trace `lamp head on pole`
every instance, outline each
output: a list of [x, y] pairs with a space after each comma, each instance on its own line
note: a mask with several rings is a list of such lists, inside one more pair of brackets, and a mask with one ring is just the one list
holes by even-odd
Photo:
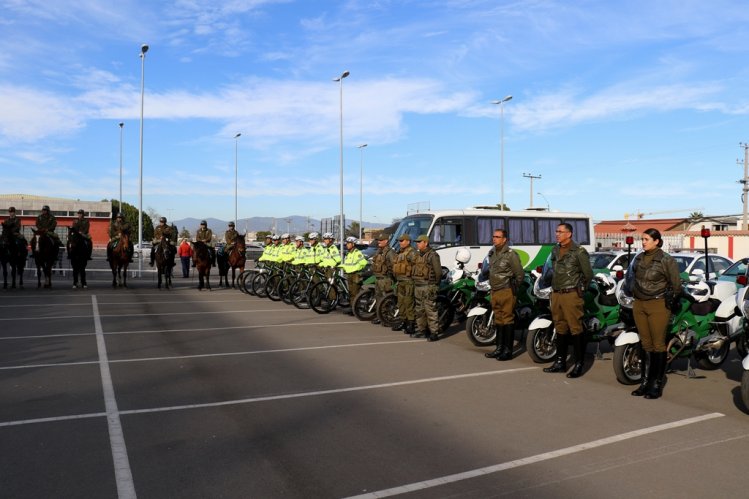
[[235, 134], [234, 139], [236, 139], [240, 137], [241, 136], [241, 132], [240, 134], [239, 132]]
[[510, 100], [513, 98], [512, 95], [507, 95], [509, 96], [505, 96], [503, 99], [499, 100], [493, 100], [492, 103], [496, 105], [501, 104]]
[[368, 144], [364, 143], [365, 144], [358, 145], [357, 148], [362, 149], [366, 147], [367, 147]]
[[332, 80], [338, 82], [347, 77], [351, 74], [350, 73], [348, 70], [346, 70], [338, 77]]
[[149, 50], [149, 46], [147, 44], [143, 44], [141, 47], [141, 56], [145, 55], [145, 53]]
[[119, 124], [118, 122], [118, 126], [122, 129], [124, 126], [124, 122], [120, 122]]

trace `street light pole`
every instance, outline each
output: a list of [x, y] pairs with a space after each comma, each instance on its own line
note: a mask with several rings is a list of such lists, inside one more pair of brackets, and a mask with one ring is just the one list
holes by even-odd
[[547, 205], [547, 211], [550, 211], [550, 207], [548, 199], [540, 192], [537, 192], [538, 195], [542, 197], [545, 201]]
[[234, 221], [236, 225], [238, 222], [238, 139], [242, 134], [238, 132], [234, 137], [235, 141], [235, 200], [235, 216]]
[[500, 209], [505, 210], [504, 188], [504, 116], [503, 107], [504, 103], [512, 99], [512, 95], [508, 95], [500, 100], [495, 100], [491, 102], [494, 104], [500, 106], [501, 117], [500, 136], [500, 150], [501, 172], [501, 186]]
[[[141, 79], [141, 101], [140, 124], [140, 143], [139, 166], [139, 203], [138, 230], [139, 252], [142, 253], [143, 243], [143, 146], [144, 124], [144, 81], [145, 59], [145, 55], [149, 48], [148, 44], [142, 44], [140, 56], [142, 62], [141, 67], [142, 72]], [[143, 260], [142, 255], [139, 255], [139, 278], [142, 274]]]
[[340, 122], [340, 170], [339, 174], [340, 178], [339, 192], [340, 202], [340, 218], [339, 222], [340, 238], [340, 253], [343, 257], [344, 247], [344, 219], [343, 196], [344, 192], [343, 187], [343, 79], [349, 76], [350, 72], [346, 70], [338, 77], [333, 79], [333, 81], [339, 82]]
[[120, 121], [119, 125], [120, 131], [120, 136], [119, 173], [119, 204], [118, 209], [119, 213], [123, 213], [122, 200], [122, 188], [123, 166], [123, 131], [124, 123]]
[[360, 150], [360, 199], [359, 236], [360, 241], [362, 237], [363, 211], [363, 157], [364, 149], [368, 145], [365, 143], [357, 146]]

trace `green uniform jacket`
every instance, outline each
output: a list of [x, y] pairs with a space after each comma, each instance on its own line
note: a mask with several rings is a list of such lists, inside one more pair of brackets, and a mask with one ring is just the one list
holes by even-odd
[[17, 217], [10, 217], [2, 221], [3, 232], [3, 236], [6, 238], [12, 237], [16, 238], [20, 238], [21, 230], [22, 228], [20, 219]]
[[552, 285], [552, 289], [556, 291], [580, 286], [583, 290], [587, 289], [593, 276], [588, 253], [585, 249], [572, 241], [568, 250], [563, 257], [559, 257], [560, 251], [560, 245], [555, 245], [552, 250], [551, 257], [553, 272]]
[[293, 243], [289, 242], [289, 243], [280, 245], [279, 260], [282, 262], [293, 262], [294, 258], [295, 258], [296, 248]]
[[85, 238], [90, 239], [90, 223], [88, 219], [76, 219], [72, 222], [72, 228], [78, 231], [78, 233], [85, 237]]
[[158, 225], [154, 232], [154, 238], [153, 243], [158, 244], [161, 238], [166, 238], [170, 244], [175, 244], [176, 241], [174, 232], [171, 226], [164, 226]]
[[46, 216], [40, 213], [36, 220], [36, 225], [37, 229], [41, 229], [45, 230], [50, 233], [54, 231], [57, 225], [56, 219], [54, 215], [50, 214]]
[[129, 234], [131, 230], [130, 224], [126, 222], [120, 224], [116, 220], [110, 224], [109, 233], [110, 239], [116, 239], [120, 238], [122, 233], [125, 232]]
[[677, 295], [681, 289], [681, 279], [677, 263], [669, 254], [659, 248], [648, 254], [647, 252], [638, 254], [633, 263], [635, 277], [633, 293], [635, 298], [645, 300], [662, 297], [670, 286]]
[[213, 234], [211, 228], [204, 228], [206, 229], [199, 228], [196, 234], [196, 241], [200, 242], [204, 242], [207, 246], [212, 247], [213, 245]]
[[378, 248], [373, 258], [373, 271], [376, 277], [392, 277], [393, 273], [393, 264], [396, 258], [396, 254], [390, 246], [385, 246], [385, 248]]
[[492, 251], [489, 261], [490, 269], [490, 276], [489, 278], [492, 292], [510, 287], [516, 287], [520, 285], [524, 278], [524, 272], [518, 254], [510, 248], [507, 243], [497, 250], [496, 246]]
[[412, 277], [415, 285], [431, 284], [435, 285], [439, 284], [442, 273], [441, 261], [439, 255], [428, 245], [424, 253], [417, 251], [414, 260], [412, 272]]
[[325, 249], [320, 243], [309, 247], [307, 255], [307, 265], [313, 265], [320, 266], [324, 259], [324, 255]]
[[393, 274], [398, 281], [412, 281], [412, 269], [417, 251], [410, 245], [404, 249], [400, 249], [397, 254], [393, 264]]

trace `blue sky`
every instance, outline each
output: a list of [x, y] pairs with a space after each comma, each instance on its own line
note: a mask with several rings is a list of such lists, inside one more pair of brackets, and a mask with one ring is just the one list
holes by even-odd
[[364, 220], [383, 223], [404, 215], [408, 204], [427, 201], [433, 209], [495, 204], [500, 198], [500, 110], [491, 100], [514, 95], [504, 106], [505, 201], [513, 210], [529, 206], [530, 186], [523, 172], [542, 176], [534, 182], [534, 204], [557, 210], [588, 212], [596, 219], [619, 218], [638, 211], [668, 217], [700, 210], [707, 214], [741, 213], [741, 142], [749, 142], [749, 9], [740, 1], [633, 1], [371, 0], [365, 1], [253, 0], [152, 2], [87, 0], [1, 0], [0, 34], [5, 46], [0, 56], [0, 157], [4, 191], [95, 200], [118, 197], [120, 122], [124, 122], [124, 200], [137, 206], [141, 60], [140, 44], [150, 44], [145, 63], [144, 208], [175, 218], [234, 218], [234, 136], [238, 131], [239, 217], [305, 215], [320, 219], [339, 213], [339, 84], [331, 80], [347, 69], [351, 74], [343, 83], [344, 212], [349, 220], [359, 218], [359, 173], [364, 152]]

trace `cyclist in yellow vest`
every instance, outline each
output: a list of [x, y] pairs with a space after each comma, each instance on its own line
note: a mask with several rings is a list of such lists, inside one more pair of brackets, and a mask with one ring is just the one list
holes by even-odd
[[367, 265], [367, 261], [361, 251], [355, 247], [357, 239], [349, 236], [346, 240], [346, 254], [340, 266], [346, 274], [350, 298], [352, 302], [354, 298], [360, 291], [362, 279], [361, 272]]

